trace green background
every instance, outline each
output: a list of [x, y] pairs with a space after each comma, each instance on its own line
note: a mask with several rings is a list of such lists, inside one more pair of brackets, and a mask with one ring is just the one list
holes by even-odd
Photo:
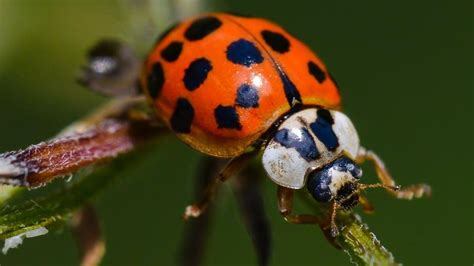
[[[399, 261], [407, 265], [470, 265], [474, 264], [473, 193], [472, 124], [473, 88], [473, 30], [472, 1], [251, 1], [247, 0], [221, 1], [214, 0], [204, 9], [225, 10], [269, 18], [279, 23], [314, 49], [329, 67], [340, 85], [345, 110], [357, 127], [363, 144], [375, 150], [381, 155], [400, 184], [427, 182], [433, 186], [433, 198], [409, 202], [396, 200], [381, 191], [370, 191], [369, 196], [377, 209], [375, 215], [362, 215], [364, 220]], [[156, 4], [146, 15], [132, 14], [123, 1], [26, 1], [0, 0], [0, 151], [21, 148], [48, 138], [76, 119], [91, 111], [106, 99], [74, 84], [73, 79], [88, 47], [101, 37], [119, 37], [130, 41], [141, 49], [151, 46], [151, 39], [138, 32], [142, 17], [153, 16], [161, 28], [169, 15], [164, 2]], [[182, 235], [183, 224], [179, 217], [192, 196], [192, 180], [200, 155], [172, 137], [163, 140], [153, 154], [103, 193], [97, 203], [107, 241], [107, 252], [103, 265], [173, 265]], [[316, 227], [289, 225], [280, 218], [276, 208], [275, 185], [266, 178], [263, 184], [266, 209], [270, 217], [274, 242], [272, 265], [348, 265], [349, 261], [346, 255], [330, 246]], [[206, 265], [254, 265], [255, 259], [251, 244], [238, 214], [235, 199], [226, 187], [219, 198], [206, 258]], [[28, 240], [19, 248], [0, 256], [0, 265], [76, 265], [78, 257], [70, 232], [64, 231]], [[374, 171], [365, 166], [365, 182], [375, 181]]]

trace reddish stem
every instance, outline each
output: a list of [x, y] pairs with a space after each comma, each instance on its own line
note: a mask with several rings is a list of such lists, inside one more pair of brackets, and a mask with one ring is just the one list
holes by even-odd
[[114, 119], [107, 119], [86, 131], [79, 133], [71, 133], [66, 136], [61, 136], [45, 142], [34, 145], [22, 150], [0, 154], [0, 183], [32, 187], [37, 187], [49, 182], [56, 177], [68, 175], [84, 167], [112, 158], [130, 151], [136, 147], [136, 144], [147, 139], [152, 136], [157, 132], [157, 128], [153, 128], [149, 123], [143, 121], [139, 122], [133, 122]]

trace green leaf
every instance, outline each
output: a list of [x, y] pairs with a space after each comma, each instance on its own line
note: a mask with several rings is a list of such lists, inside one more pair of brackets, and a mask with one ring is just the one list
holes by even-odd
[[[131, 166], [146, 154], [141, 148], [140, 152], [135, 152], [118, 158], [103, 166], [96, 167], [92, 173], [79, 177], [78, 181], [63, 189], [53, 192], [48, 195], [31, 199], [18, 205], [3, 207], [0, 211], [0, 239], [6, 239], [40, 227], [50, 227], [58, 223], [67, 221], [71, 216], [73, 212], [79, 209], [84, 205], [94, 199], [97, 195], [102, 190], [127, 169], [133, 168]], [[10, 194], [16, 191], [13, 187], [5, 189], [6, 185], [2, 190], [3, 199], [7, 198]]]
[[0, 185], [0, 207], [4, 206], [6, 203], [20, 193], [20, 192], [25, 190], [25, 188], [15, 186], [5, 185]]

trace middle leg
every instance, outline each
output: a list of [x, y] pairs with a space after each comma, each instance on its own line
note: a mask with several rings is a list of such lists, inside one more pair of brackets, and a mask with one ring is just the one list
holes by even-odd
[[200, 201], [194, 204], [187, 206], [183, 215], [183, 219], [186, 220], [193, 218], [199, 217], [209, 204], [214, 198], [217, 193], [219, 186], [230, 178], [235, 175], [241, 170], [259, 153], [255, 150], [241, 155], [230, 160], [219, 173], [219, 174], [212, 178], [209, 182]]

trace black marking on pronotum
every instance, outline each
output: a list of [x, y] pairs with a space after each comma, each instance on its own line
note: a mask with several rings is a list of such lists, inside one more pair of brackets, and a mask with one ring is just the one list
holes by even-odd
[[325, 109], [317, 109], [317, 117], [316, 121], [310, 124], [311, 129], [317, 137], [325, 146], [329, 151], [334, 151], [339, 145], [338, 139], [333, 130], [332, 125], [335, 123], [329, 111]]
[[152, 65], [151, 71], [148, 76], [148, 89], [150, 97], [155, 98], [153, 99], [157, 98], [161, 91], [165, 80], [163, 68], [160, 62], [157, 62]]
[[267, 30], [262, 30], [261, 34], [266, 44], [271, 47], [272, 50], [274, 51], [282, 54], [288, 52], [290, 48], [290, 44], [289, 40], [280, 33]]
[[300, 136], [288, 129], [284, 128], [280, 130], [275, 134], [274, 140], [282, 145], [287, 148], [294, 148], [300, 155], [304, 159], [309, 162], [313, 161], [319, 157], [319, 153], [315, 143], [309, 132], [306, 128], [302, 128], [298, 131], [302, 134]]
[[185, 87], [190, 91], [193, 91], [199, 87], [207, 78], [208, 74], [213, 68], [210, 61], [205, 58], [199, 58], [190, 63], [190, 64], [186, 70], [185, 69], [185, 74], [183, 79]]
[[218, 18], [211, 16], [208, 17], [200, 18], [194, 21], [186, 30], [184, 34], [185, 38], [190, 41], [195, 41], [200, 40], [202, 39], [216, 30], [222, 25], [222, 23]]
[[176, 106], [170, 120], [171, 127], [175, 132], [180, 133], [190, 133], [191, 129], [191, 125], [193, 121], [194, 115], [194, 108], [188, 100], [184, 98], [179, 98], [176, 104]]
[[253, 143], [252, 146], [258, 148], [266, 145], [267, 142], [274, 137], [274, 136], [283, 122], [285, 122], [288, 118], [289, 117], [303, 109], [303, 105], [296, 105], [285, 113], [275, 120], [267, 131], [262, 134], [260, 138]]
[[283, 71], [277, 67], [278, 69], [277, 70], [282, 81], [285, 95], [288, 102], [291, 107], [293, 107], [296, 105], [302, 104], [302, 100], [300, 95], [296, 87], [293, 83]]
[[255, 108], [259, 106], [259, 97], [257, 89], [248, 84], [243, 84], [238, 88], [237, 92], [236, 105], [245, 108]]
[[249, 67], [254, 64], [262, 63], [264, 59], [260, 51], [253, 42], [249, 41], [245, 39], [240, 39], [233, 42], [228, 46], [226, 51], [227, 59], [235, 64], [243, 65]]
[[309, 61], [307, 65], [308, 65], [308, 70], [311, 75], [320, 83], [324, 82], [326, 78], [326, 75], [324, 71], [315, 63], [311, 61]]
[[160, 54], [162, 58], [168, 62], [173, 62], [177, 60], [182, 52], [183, 44], [182, 42], [174, 41], [162, 50]]
[[218, 128], [235, 129], [239, 130], [243, 127], [240, 123], [239, 117], [234, 106], [224, 106], [220, 105], [214, 110], [214, 114], [218, 127]]
[[330, 124], [334, 124], [334, 120], [329, 110], [321, 108], [320, 107], [317, 111], [317, 114], [318, 118], [322, 118]]
[[155, 43], [158, 44], [160, 42], [169, 35], [169, 33], [175, 29], [179, 24], [180, 23], [177, 23], [172, 25], [160, 35]]

